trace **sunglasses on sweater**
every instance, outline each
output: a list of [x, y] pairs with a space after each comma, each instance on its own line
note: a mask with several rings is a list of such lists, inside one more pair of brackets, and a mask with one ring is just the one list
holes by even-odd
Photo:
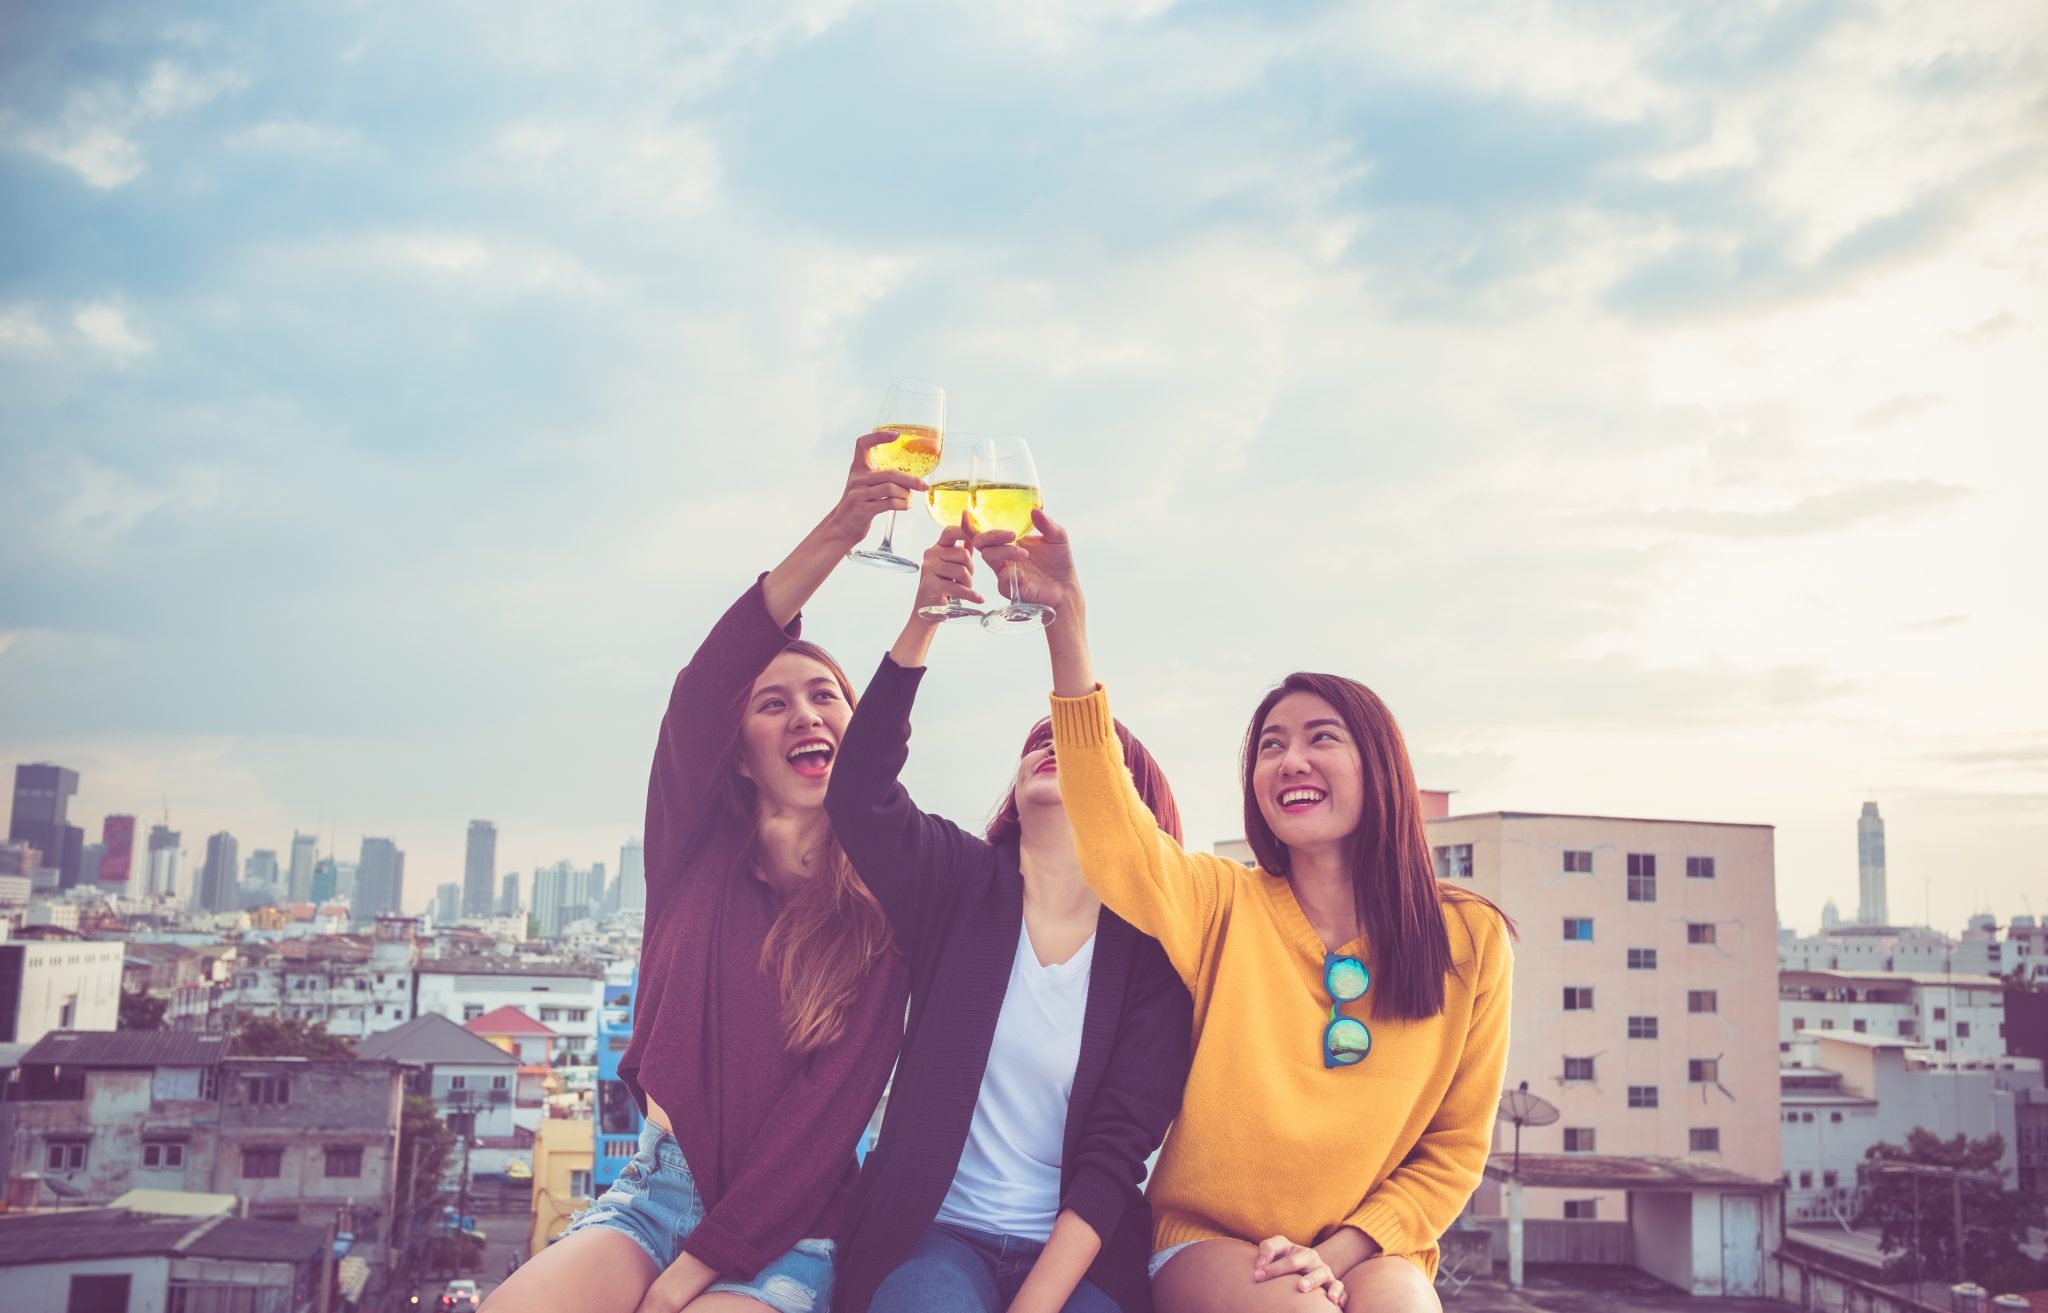
[[1342, 1005], [1361, 999], [1371, 987], [1370, 970], [1356, 956], [1326, 953], [1323, 976], [1324, 986], [1331, 999], [1329, 1019], [1323, 1034], [1323, 1062], [1326, 1069], [1356, 1065], [1369, 1054], [1372, 1043], [1370, 1031], [1362, 1021], [1341, 1013]]

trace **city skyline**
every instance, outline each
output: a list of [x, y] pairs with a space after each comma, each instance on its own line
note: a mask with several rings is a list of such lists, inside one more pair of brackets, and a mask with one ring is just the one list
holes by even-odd
[[[1204, 846], [1240, 833], [1236, 754], [1249, 710], [1290, 669], [1334, 670], [1370, 683], [1399, 717], [1423, 780], [1465, 814], [1505, 809], [1771, 824], [1787, 923], [1860, 901], [1848, 820], [1868, 798], [1883, 806], [1893, 918], [2024, 911], [2048, 852], [2048, 614], [2016, 601], [2047, 549], [2048, 399], [2030, 379], [2048, 350], [2048, 124], [2036, 110], [2048, 38], [2027, 2], [1699, 7], [1172, 3], [919, 10], [799, 0], [582, 19], [524, 0], [476, 13], [347, 7], [281, 16], [239, 0], [187, 22], [124, 1], [44, 8], [0, 54], [0, 433], [0, 762], [56, 761], [84, 777], [71, 817], [92, 833], [107, 813], [277, 849], [311, 827], [349, 856], [364, 837], [397, 836], [414, 869], [409, 901], [462, 876], [466, 821], [497, 820], [500, 872], [605, 859], [641, 827], [650, 749], [673, 675], [721, 610], [824, 514], [892, 376], [946, 385], [954, 430], [1024, 435], [1081, 556], [1099, 673], [1172, 780], [1192, 839]], [[950, 630], [937, 640], [906, 780], [922, 804], [972, 826], [988, 815], [1049, 686], [1043, 644]], [[846, 567], [808, 607], [807, 628], [863, 684], [909, 610], [909, 579]], [[897, 545], [921, 551], [935, 530], [913, 511]]]

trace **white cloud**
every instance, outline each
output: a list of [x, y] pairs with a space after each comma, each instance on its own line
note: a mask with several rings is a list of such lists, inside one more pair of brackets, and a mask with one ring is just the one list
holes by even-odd
[[290, 154], [325, 154], [361, 145], [360, 133], [351, 128], [336, 128], [301, 119], [280, 118], [262, 121], [238, 130], [227, 137], [226, 144], [233, 149], [256, 151], [271, 151]]
[[50, 347], [53, 339], [40, 314], [33, 306], [25, 305], [0, 306], [0, 350], [23, 351], [40, 351]]
[[88, 345], [118, 367], [126, 365], [154, 351], [156, 343], [136, 331], [123, 308], [110, 302], [96, 302], [78, 307], [72, 315], [73, 326]]
[[173, 60], [159, 60], [131, 87], [108, 81], [73, 91], [54, 122], [30, 123], [13, 114], [0, 118], [0, 146], [29, 151], [70, 169], [90, 185], [107, 191], [132, 181], [145, 170], [145, 158], [135, 135], [141, 127], [199, 107], [246, 85], [244, 77], [230, 70], [195, 71]]

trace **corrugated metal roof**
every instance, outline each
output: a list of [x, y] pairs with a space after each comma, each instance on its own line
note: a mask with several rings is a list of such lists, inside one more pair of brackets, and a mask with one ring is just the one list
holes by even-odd
[[230, 1038], [227, 1034], [171, 1031], [56, 1031], [39, 1040], [21, 1059], [21, 1065], [71, 1065], [109, 1067], [205, 1066], [217, 1064], [229, 1055]]
[[327, 1243], [328, 1232], [324, 1227], [281, 1222], [229, 1217], [224, 1219], [182, 1250], [188, 1256], [256, 1261], [297, 1263], [316, 1256]]
[[22, 1215], [0, 1214], [0, 1266], [9, 1266], [174, 1253], [181, 1242], [202, 1227], [213, 1225], [221, 1219], [153, 1216], [112, 1209], [81, 1209]]
[[425, 1064], [497, 1065], [516, 1065], [518, 1059], [450, 1019], [437, 1013], [425, 1013], [410, 1021], [355, 1041], [356, 1055], [361, 1058]]

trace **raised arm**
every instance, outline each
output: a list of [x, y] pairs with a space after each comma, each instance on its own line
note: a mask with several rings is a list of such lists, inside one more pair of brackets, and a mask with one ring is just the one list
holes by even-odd
[[1003, 565], [1016, 563], [1016, 593], [1025, 600], [1053, 606], [1058, 617], [1045, 629], [1053, 668], [1052, 719], [1061, 793], [1086, 878], [1108, 908], [1160, 943], [1185, 983], [1202, 976], [1227, 903], [1234, 897], [1242, 867], [1214, 854], [1189, 853], [1161, 830], [1130, 779], [1104, 691], [1095, 680], [1086, 635], [1087, 610], [1067, 533], [1041, 511], [1033, 512], [1037, 532], [1018, 541], [1002, 531], [982, 534], [975, 545], [1004, 580]]
[[800, 632], [799, 611], [848, 550], [860, 542], [875, 514], [907, 506], [910, 491], [923, 485], [906, 474], [866, 469], [866, 450], [896, 437], [891, 433], [871, 433], [857, 440], [851, 469], [836, 505], [781, 563], [762, 578], [723, 614], [675, 680], [659, 734], [650, 777], [646, 826], [647, 872], [653, 897], [679, 874], [696, 831], [715, 802], [718, 781], [714, 777], [733, 735], [737, 703], [768, 663]]

